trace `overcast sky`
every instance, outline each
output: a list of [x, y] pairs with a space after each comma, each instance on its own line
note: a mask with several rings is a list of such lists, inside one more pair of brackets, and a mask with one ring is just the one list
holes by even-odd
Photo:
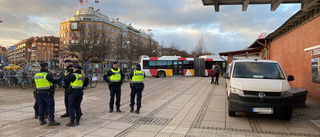
[[[191, 52], [202, 35], [205, 41], [206, 47], [210, 52], [216, 53], [243, 49], [251, 45], [254, 41], [262, 32], [271, 33], [285, 22], [290, 17], [300, 9], [300, 4], [283, 4], [275, 11], [270, 11], [270, 5], [249, 5], [247, 12], [242, 12], [242, 8], [240, 5], [232, 6], [220, 6], [220, 12], [215, 12], [213, 6], [203, 6], [202, 0], [98, 0], [101, 2], [95, 5], [96, 9], [101, 9], [100, 12], [112, 18], [120, 18], [120, 22], [132, 23], [133, 27], [146, 30], [151, 29], [155, 39], [161, 44], [168, 46], [172, 43], [179, 45], [180, 49], [184, 49]], [[59, 23], [63, 22], [68, 18], [74, 16], [78, 8], [78, 0], [0, 0], [0, 18], [3, 22], [0, 25], [0, 46], [10, 46], [24, 39], [34, 36], [59, 36]], [[81, 8], [93, 6], [94, 0], [89, 0], [87, 5], [82, 4]]]

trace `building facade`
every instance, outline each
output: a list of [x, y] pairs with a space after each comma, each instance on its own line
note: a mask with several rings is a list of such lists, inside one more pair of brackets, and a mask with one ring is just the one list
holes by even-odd
[[[111, 40], [114, 44], [113, 45], [115, 48], [120, 46], [125, 48], [129, 44], [133, 44], [133, 41], [141, 41], [144, 45], [148, 46], [148, 43], [152, 43], [156, 44], [155, 48], [159, 44], [151, 38], [147, 33], [141, 30], [136, 29], [130, 24], [126, 24], [119, 21], [119, 19], [111, 19], [107, 16], [103, 14], [91, 7], [87, 8], [78, 10], [74, 16], [68, 19], [64, 22], [60, 23], [60, 54], [59, 59], [61, 63], [63, 59], [70, 59], [74, 62], [78, 62], [78, 60], [68, 52], [69, 47], [73, 44], [77, 44], [82, 42], [86, 42], [88, 38], [80, 38], [84, 36], [90, 37], [97, 45], [101, 42], [102, 36], [106, 36], [106, 38]], [[118, 60], [118, 58], [110, 54], [106, 56], [105, 60], [111, 61]]]
[[[7, 58], [8, 52], [7, 48], [5, 47], [0, 46], [0, 63], [6, 63], [7, 62]], [[2, 60], [3, 57], [3, 62]]]
[[21, 41], [13, 46], [10, 46], [9, 50], [8, 51], [8, 59], [9, 63], [15, 64], [19, 64], [29, 62], [48, 62], [52, 60], [53, 59], [58, 59], [59, 55], [59, 39], [58, 37], [50, 36], [44, 36], [38, 37], [32, 37]]

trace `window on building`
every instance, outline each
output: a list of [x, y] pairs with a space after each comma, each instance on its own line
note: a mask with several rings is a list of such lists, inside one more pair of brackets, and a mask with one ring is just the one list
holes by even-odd
[[92, 25], [91, 23], [90, 28], [93, 29], [94, 27], [93, 23]]
[[99, 38], [101, 35], [101, 33], [98, 32], [97, 35]]
[[75, 30], [78, 29], [78, 23], [76, 22], [72, 22], [71, 25], [71, 30]]
[[84, 28], [87, 29], [88, 27], [88, 25], [86, 24], [84, 24]]
[[97, 25], [97, 29], [101, 29], [101, 25]]
[[104, 26], [105, 31], [107, 28], [107, 26]]

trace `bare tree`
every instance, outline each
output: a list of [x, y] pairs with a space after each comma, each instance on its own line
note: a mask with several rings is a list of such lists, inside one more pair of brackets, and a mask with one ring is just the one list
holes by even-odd
[[99, 39], [97, 40], [97, 44], [95, 48], [94, 49], [94, 56], [99, 59], [102, 72], [104, 69], [104, 61], [108, 55], [110, 55], [112, 49], [114, 45], [114, 43], [111, 38], [110, 32], [109, 32], [105, 29], [101, 29], [98, 33]]
[[[94, 53], [95, 49], [97, 46], [97, 42], [99, 39], [98, 32], [97, 34], [97, 29], [93, 28], [89, 27], [91, 28], [86, 27], [85, 24], [79, 24], [78, 29], [74, 30], [71, 30], [70, 34], [72, 35], [72, 39], [69, 48], [67, 48], [67, 52], [71, 55], [78, 59], [82, 64], [83, 65], [84, 64], [94, 57]], [[86, 72], [86, 67], [84, 67], [84, 68]]]
[[213, 54], [209, 52], [206, 48], [205, 41], [203, 37], [204, 36], [201, 36], [198, 41], [197, 45], [196, 46], [192, 52], [193, 55], [197, 55], [195, 56], [198, 57], [202, 55], [209, 54]]

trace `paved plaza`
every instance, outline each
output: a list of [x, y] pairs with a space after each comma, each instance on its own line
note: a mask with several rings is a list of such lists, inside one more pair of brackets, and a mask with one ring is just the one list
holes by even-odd
[[279, 116], [238, 113], [236, 117], [229, 117], [227, 114], [227, 106], [226, 93], [224, 79], [220, 78], [220, 85], [210, 85], [210, 77], [169, 77], [165, 78], [145, 78], [145, 90], [143, 91], [142, 106], [140, 114], [130, 113], [129, 110], [130, 92], [129, 83], [124, 83], [122, 87], [121, 107], [122, 113], [113, 112], [109, 114], [109, 92], [107, 84], [103, 82], [99, 82], [97, 88], [85, 88], [82, 106], [83, 115], [79, 126], [73, 127], [64, 126], [69, 122], [69, 118], [59, 118], [65, 111], [63, 97], [65, 92], [61, 89], [57, 90], [55, 96], [55, 109], [56, 121], [61, 122], [61, 126], [56, 126], [50, 127], [46, 125], [41, 126], [38, 120], [34, 118], [34, 111], [33, 107], [34, 101], [32, 90], [31, 88], [24, 90], [20, 88], [9, 89], [5, 87], [0, 87], [0, 136], [23, 136], [28, 137], [39, 136], [62, 137], [66, 136], [75, 137], [108, 137], [115, 136], [120, 137], [124, 136], [133, 137], [165, 137], [169, 136], [176, 137], [190, 136], [217, 137], [274, 137], [297, 136], [320, 136], [320, 105], [319, 101], [308, 98], [305, 108], [294, 109], [294, 113], [291, 121], [283, 121]]

